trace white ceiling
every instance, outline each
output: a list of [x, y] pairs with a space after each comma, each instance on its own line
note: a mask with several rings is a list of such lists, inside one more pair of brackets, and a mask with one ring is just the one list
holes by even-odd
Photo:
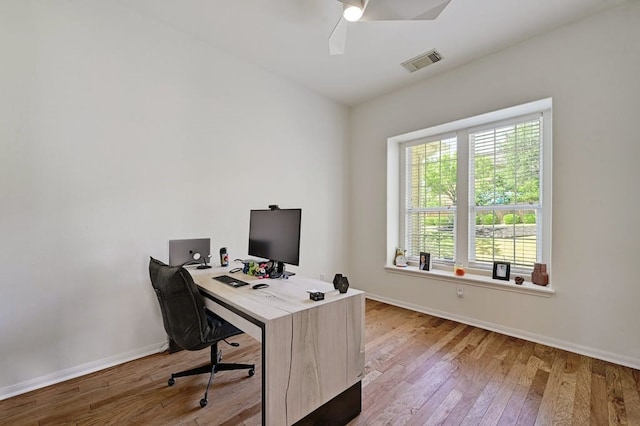
[[[246, 60], [250, 64], [272, 71], [342, 104], [352, 106], [401, 87], [432, 76], [550, 30], [599, 12], [623, 2], [625, 0], [453, 0], [436, 21], [357, 22], [349, 24], [345, 55], [329, 56], [328, 37], [342, 11], [342, 4], [334, 0], [117, 0], [122, 4]], [[435, 47], [444, 58], [441, 62], [410, 74], [399, 64]]]

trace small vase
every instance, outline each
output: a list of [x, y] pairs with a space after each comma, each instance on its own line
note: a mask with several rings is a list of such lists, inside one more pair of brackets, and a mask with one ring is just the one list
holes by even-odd
[[539, 263], [535, 263], [534, 266], [531, 278], [532, 283], [543, 286], [547, 286], [549, 283], [549, 276], [546, 270], [546, 264]]

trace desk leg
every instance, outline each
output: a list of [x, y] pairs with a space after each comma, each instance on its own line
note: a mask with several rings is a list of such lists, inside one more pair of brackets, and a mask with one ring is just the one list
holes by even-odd
[[361, 396], [361, 381], [358, 382], [299, 421], [294, 424], [296, 426], [332, 425], [345, 425], [355, 418], [360, 414], [362, 405]]
[[291, 423], [287, 421], [287, 396], [289, 389], [289, 379], [291, 367], [292, 335], [292, 316], [275, 319], [266, 324], [263, 342], [263, 372], [264, 378], [263, 399], [266, 403], [263, 407], [266, 425], [287, 425]]
[[[321, 419], [332, 419], [338, 422], [322, 423], [316, 424], [341, 424], [339, 419], [352, 418], [360, 412], [360, 397], [352, 402], [347, 396], [358, 394], [355, 389], [350, 393], [342, 395], [356, 384], [359, 391], [364, 368], [363, 320], [360, 309], [362, 305], [361, 300], [354, 297], [316, 306], [292, 314], [292, 349], [290, 355], [289, 385], [287, 389], [287, 420], [291, 423], [301, 420], [319, 408], [336, 399], [337, 404], [333, 404]], [[333, 409], [345, 410], [346, 414], [339, 412], [332, 413]]]

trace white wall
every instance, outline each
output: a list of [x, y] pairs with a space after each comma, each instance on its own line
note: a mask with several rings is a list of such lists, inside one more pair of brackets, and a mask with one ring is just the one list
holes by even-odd
[[[440, 76], [359, 106], [352, 113], [350, 159], [350, 235], [352, 258], [350, 269], [353, 283], [371, 295], [403, 305], [476, 324], [640, 368], [640, 310], [638, 304], [640, 293], [638, 260], [640, 256], [640, 204], [638, 193], [640, 182], [640, 144], [638, 138], [638, 115], [640, 111], [640, 2], [629, 2], [619, 8], [535, 38], [509, 49], [466, 65]], [[552, 282], [557, 294], [547, 298], [476, 287], [466, 287], [464, 299], [458, 299], [453, 283], [385, 272], [386, 245], [386, 141], [388, 137], [548, 97], [553, 97], [553, 193]]]
[[211, 237], [215, 260], [218, 247], [228, 246], [231, 258], [246, 257], [249, 210], [274, 204], [303, 208], [302, 240], [300, 273], [315, 277], [343, 270], [345, 237], [347, 109], [232, 56], [196, 41], [114, 2], [46, 1], [0, 1], [0, 352], [0, 398], [48, 383], [158, 350], [165, 340], [159, 309], [148, 278], [148, 256], [168, 260], [168, 239]]

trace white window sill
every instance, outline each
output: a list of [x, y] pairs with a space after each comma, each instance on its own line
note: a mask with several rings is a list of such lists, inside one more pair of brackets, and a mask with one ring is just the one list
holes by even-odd
[[521, 285], [517, 285], [513, 279], [507, 281], [497, 280], [486, 276], [467, 273], [461, 277], [453, 275], [452, 271], [436, 269], [429, 271], [419, 270], [416, 266], [400, 267], [392, 265], [386, 265], [385, 269], [390, 272], [407, 275], [416, 276], [461, 284], [465, 284], [499, 290], [527, 294], [544, 297], [551, 297], [556, 291], [549, 286], [539, 286], [526, 281]]

